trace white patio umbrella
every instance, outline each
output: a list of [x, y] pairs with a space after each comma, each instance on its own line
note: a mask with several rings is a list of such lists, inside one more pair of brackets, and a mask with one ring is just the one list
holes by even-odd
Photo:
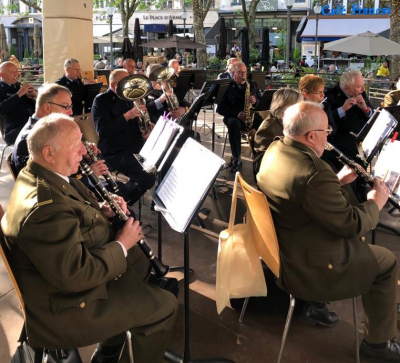
[[363, 33], [335, 41], [324, 44], [324, 50], [337, 51], [371, 56], [376, 55], [400, 55], [400, 44], [397, 43], [380, 36], [374, 33], [368, 31]]
[[33, 34], [34, 46], [33, 52], [36, 57], [40, 57], [42, 54], [42, 44], [40, 30], [38, 24], [34, 25], [34, 30]]
[[2, 61], [3, 61], [9, 57], [9, 52], [6, 35], [4, 25], [2, 24], [0, 24], [0, 56]]

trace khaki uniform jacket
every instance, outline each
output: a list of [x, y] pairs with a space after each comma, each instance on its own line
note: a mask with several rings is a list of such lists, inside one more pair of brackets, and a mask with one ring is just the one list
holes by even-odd
[[265, 154], [257, 177], [258, 185], [266, 195], [269, 202], [280, 247], [281, 267], [278, 285], [286, 291], [302, 299], [316, 301], [330, 301], [344, 299], [366, 293], [370, 288], [377, 272], [377, 262], [368, 245], [362, 242], [362, 236], [378, 224], [379, 210], [375, 202], [369, 201], [357, 206], [349, 205], [347, 192], [340, 188], [338, 178], [329, 166], [318, 157], [312, 149], [289, 138], [284, 138], [271, 144]]
[[382, 107], [386, 107], [395, 106], [399, 103], [400, 99], [400, 90], [395, 90], [386, 94], [382, 103]]
[[170, 293], [142, 282], [147, 278], [150, 267], [148, 261], [138, 247], [133, 247], [126, 259], [120, 245], [116, 242], [108, 220], [101, 212], [93, 194], [78, 181], [70, 179], [73, 187], [61, 177], [32, 161], [28, 161], [28, 166], [21, 171], [14, 187], [5, 217], [2, 221], [2, 227], [6, 237], [7, 253], [25, 302], [26, 318], [26, 327], [30, 342], [33, 347], [60, 348], [69, 348], [85, 346], [104, 340], [121, 333], [132, 327], [149, 325], [149, 319], [158, 314], [166, 316], [167, 303], [164, 295]]

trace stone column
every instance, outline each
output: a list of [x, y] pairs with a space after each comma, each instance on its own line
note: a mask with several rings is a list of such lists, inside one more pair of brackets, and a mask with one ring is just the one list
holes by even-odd
[[93, 24], [92, 19], [93, 9], [92, 0], [43, 0], [42, 13], [43, 11], [43, 40], [44, 78], [45, 82], [53, 82], [62, 76], [64, 72], [63, 65], [66, 58], [75, 58], [79, 60], [82, 70], [87, 71], [93, 70]]

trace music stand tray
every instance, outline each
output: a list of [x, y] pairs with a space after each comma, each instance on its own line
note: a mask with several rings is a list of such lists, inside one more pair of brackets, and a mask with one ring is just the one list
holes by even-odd
[[276, 90], [266, 90], [263, 94], [255, 109], [255, 111], [265, 111], [270, 109], [271, 101], [272, 103], [273, 94], [274, 94]]

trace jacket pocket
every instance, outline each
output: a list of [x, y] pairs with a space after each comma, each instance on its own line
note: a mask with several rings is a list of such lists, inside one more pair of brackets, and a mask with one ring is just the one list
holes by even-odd
[[330, 269], [334, 269], [336, 265], [344, 264], [348, 263], [348, 259], [343, 248], [339, 246], [339, 248], [330, 249], [326, 250], [311, 250], [307, 251], [307, 263], [309, 267], [324, 267]]
[[108, 294], [106, 284], [102, 285], [94, 288], [83, 292], [75, 293], [58, 293], [50, 295], [50, 299], [51, 307], [53, 313], [58, 313], [68, 308], [81, 308], [83, 309], [87, 307], [87, 304], [93, 301], [101, 299], [108, 299]]

